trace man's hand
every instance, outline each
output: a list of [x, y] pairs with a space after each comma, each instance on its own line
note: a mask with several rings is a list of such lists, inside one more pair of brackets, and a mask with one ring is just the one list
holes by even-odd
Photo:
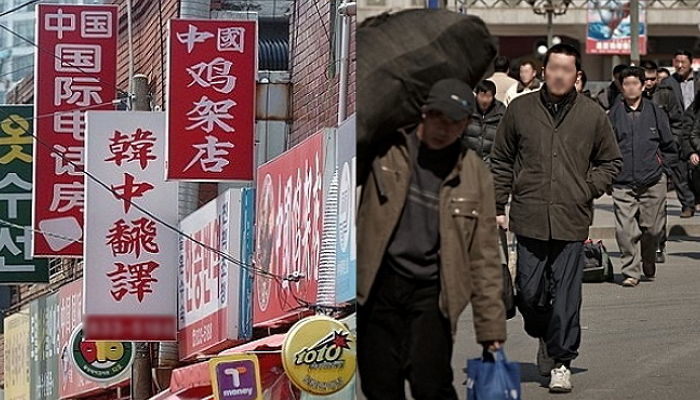
[[700, 157], [697, 153], [693, 153], [690, 157], [690, 163], [694, 166], [698, 166], [696, 165], [700, 164]]
[[496, 220], [498, 227], [502, 229], [507, 231], [508, 229], [508, 223], [506, 215], [498, 215], [496, 218]]
[[504, 341], [489, 341], [485, 342], [482, 342], [481, 345], [483, 346], [484, 350], [488, 350], [489, 351], [494, 352], [502, 348]]

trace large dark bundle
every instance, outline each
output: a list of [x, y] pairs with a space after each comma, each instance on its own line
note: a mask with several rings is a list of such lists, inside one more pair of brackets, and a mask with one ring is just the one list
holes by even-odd
[[444, 10], [417, 9], [391, 14], [384, 14], [365, 21], [359, 26], [356, 36], [358, 52], [357, 71], [358, 100], [357, 105], [357, 132], [360, 184], [362, 184], [368, 167], [366, 163], [380, 141], [382, 135], [390, 134], [400, 127], [419, 122], [420, 107], [424, 102], [432, 85], [441, 79], [450, 78], [462, 79], [473, 86], [483, 78], [496, 52], [491, 36], [482, 20], [477, 17], [464, 15]]

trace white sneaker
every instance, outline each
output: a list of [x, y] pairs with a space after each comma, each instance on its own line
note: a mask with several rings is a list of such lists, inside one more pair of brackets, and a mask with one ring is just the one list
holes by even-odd
[[566, 366], [562, 365], [560, 368], [556, 368], [552, 369], [551, 374], [551, 378], [549, 386], [549, 391], [552, 393], [567, 393], [571, 392], [572, 388], [571, 381], [571, 372]]

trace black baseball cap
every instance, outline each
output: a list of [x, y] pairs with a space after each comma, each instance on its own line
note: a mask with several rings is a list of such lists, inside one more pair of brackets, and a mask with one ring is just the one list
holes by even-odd
[[439, 81], [432, 86], [427, 100], [423, 108], [426, 111], [438, 111], [455, 121], [460, 121], [469, 118], [475, 110], [475, 99], [472, 88], [465, 82], [458, 79], [444, 79]]

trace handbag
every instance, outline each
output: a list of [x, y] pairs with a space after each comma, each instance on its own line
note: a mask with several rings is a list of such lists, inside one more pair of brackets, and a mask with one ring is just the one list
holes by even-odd
[[504, 350], [502, 348], [494, 352], [485, 350], [482, 358], [477, 358], [468, 360], [467, 365], [467, 400], [521, 400], [520, 373], [519, 364], [507, 360]]
[[585, 240], [583, 249], [584, 263], [583, 281], [587, 283], [604, 282], [612, 282], [614, 278], [612, 261], [609, 256], [605, 247], [601, 241], [594, 242], [591, 240]]
[[502, 298], [505, 308], [507, 320], [515, 317], [516, 313], [515, 288], [514, 289], [513, 278], [509, 266], [511, 262], [512, 255], [509, 255], [508, 247], [508, 243], [505, 230], [499, 228], [499, 237], [501, 257], [503, 288]]

